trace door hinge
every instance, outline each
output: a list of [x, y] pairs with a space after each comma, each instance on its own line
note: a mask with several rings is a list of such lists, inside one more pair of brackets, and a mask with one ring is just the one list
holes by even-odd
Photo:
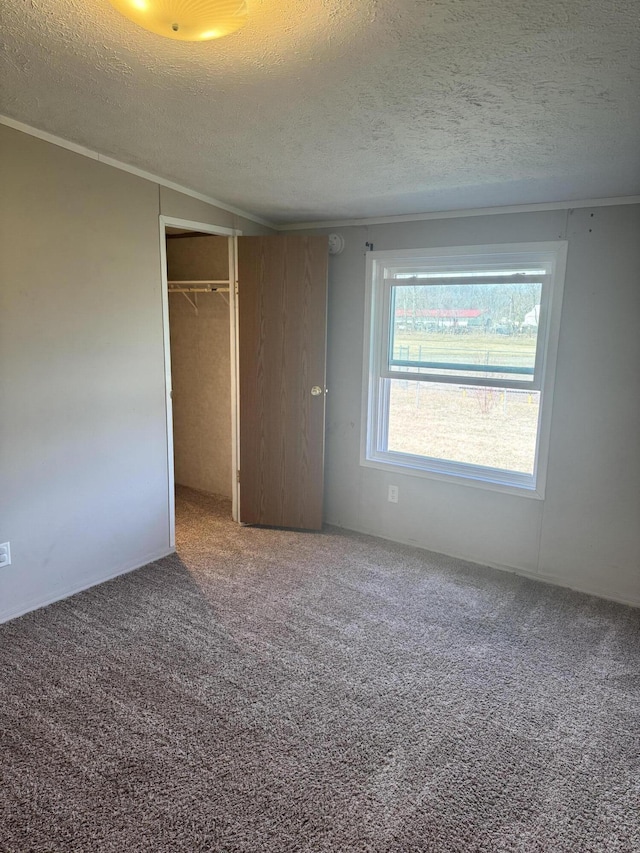
[[238, 281], [235, 281], [234, 284], [234, 290], [236, 297], [239, 293], [239, 285]]
[[236, 474], [236, 482], [239, 483], [240, 483], [240, 471], [241, 470], [237, 469]]

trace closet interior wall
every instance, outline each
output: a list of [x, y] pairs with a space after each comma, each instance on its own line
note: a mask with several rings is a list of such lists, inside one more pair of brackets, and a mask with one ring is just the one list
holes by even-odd
[[[191, 300], [197, 301], [197, 312], [182, 293], [169, 293], [169, 314], [173, 403], [175, 482], [205, 492], [231, 498], [232, 452], [229, 308], [228, 294], [214, 293], [189, 294]], [[184, 280], [217, 280], [229, 278], [228, 238], [203, 235], [190, 237], [167, 237], [167, 272], [169, 281]]]

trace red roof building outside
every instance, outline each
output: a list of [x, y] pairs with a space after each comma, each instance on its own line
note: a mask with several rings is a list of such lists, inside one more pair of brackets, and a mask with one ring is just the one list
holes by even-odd
[[456, 319], [474, 319], [480, 316], [484, 313], [483, 309], [420, 309], [410, 310], [400, 308], [396, 310], [396, 317], [416, 317]]

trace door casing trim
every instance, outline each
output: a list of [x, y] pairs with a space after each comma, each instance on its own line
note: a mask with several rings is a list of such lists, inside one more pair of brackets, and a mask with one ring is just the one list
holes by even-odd
[[166, 246], [166, 227], [175, 227], [229, 238], [229, 294], [231, 413], [232, 477], [231, 489], [232, 497], [232, 516], [234, 521], [238, 521], [239, 505], [239, 486], [236, 473], [239, 469], [238, 370], [236, 285], [237, 279], [237, 236], [243, 235], [240, 230], [161, 215], [159, 217], [159, 233], [161, 272], [161, 290], [165, 393], [167, 466], [169, 545], [171, 549], [175, 550], [175, 475], [173, 429], [172, 388], [169, 317], [168, 284]]

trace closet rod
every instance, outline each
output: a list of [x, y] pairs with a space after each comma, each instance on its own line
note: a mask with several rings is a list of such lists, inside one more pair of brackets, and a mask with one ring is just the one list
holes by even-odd
[[230, 288], [230, 284], [229, 280], [170, 280], [168, 284], [169, 293], [228, 293]]

